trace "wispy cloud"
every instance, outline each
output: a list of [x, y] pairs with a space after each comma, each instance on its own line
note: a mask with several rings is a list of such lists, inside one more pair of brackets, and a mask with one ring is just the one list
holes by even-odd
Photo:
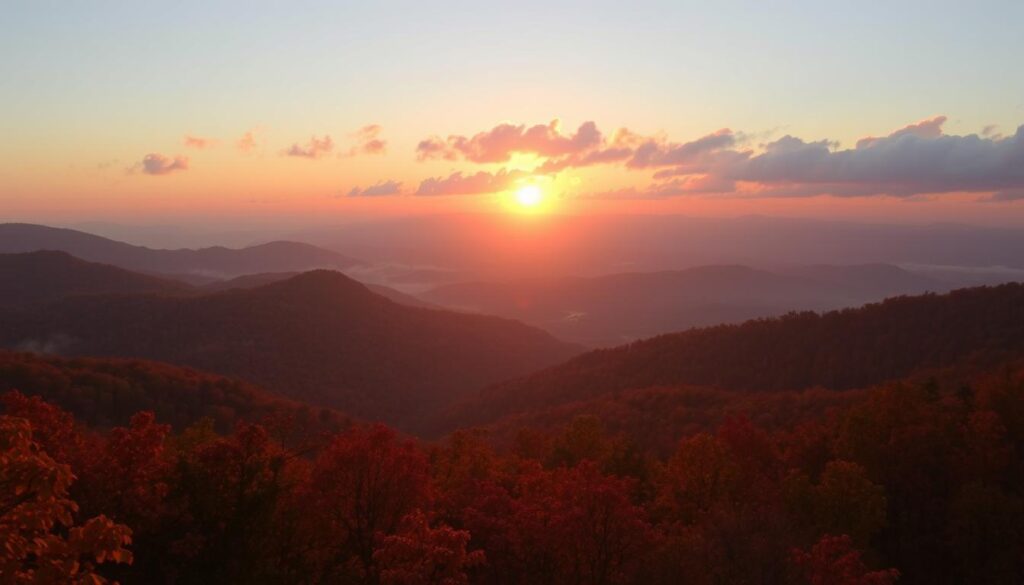
[[329, 135], [324, 135], [321, 139], [313, 135], [305, 145], [295, 143], [282, 152], [285, 156], [306, 158], [311, 159], [317, 159], [328, 154], [334, 150], [334, 143], [332, 139]]
[[396, 195], [401, 194], [402, 181], [388, 180], [379, 182], [375, 184], [364, 188], [354, 187], [347, 193], [346, 197], [376, 197]]
[[377, 124], [370, 124], [360, 129], [352, 135], [357, 144], [349, 149], [346, 156], [369, 155], [386, 154], [387, 141], [379, 137], [383, 128]]
[[502, 169], [494, 173], [483, 171], [465, 175], [461, 172], [456, 172], [444, 177], [429, 178], [421, 182], [415, 194], [419, 196], [470, 195], [495, 193], [508, 189], [518, 180], [529, 175], [523, 171]]
[[256, 135], [257, 131], [255, 130], [248, 130], [235, 142], [236, 149], [243, 153], [247, 154], [256, 149], [259, 145]]
[[215, 147], [219, 144], [219, 141], [215, 139], [191, 135], [185, 135], [183, 139], [184, 146], [188, 148], [203, 150]]

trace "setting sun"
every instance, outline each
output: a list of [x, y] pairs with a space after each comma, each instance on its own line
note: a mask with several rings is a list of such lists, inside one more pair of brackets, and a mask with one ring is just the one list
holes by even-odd
[[516, 202], [523, 207], [532, 208], [536, 207], [543, 202], [543, 193], [539, 187], [535, 185], [527, 185], [520, 188], [516, 193]]

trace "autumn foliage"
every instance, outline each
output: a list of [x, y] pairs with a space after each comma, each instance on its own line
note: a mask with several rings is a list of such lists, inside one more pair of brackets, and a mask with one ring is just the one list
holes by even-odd
[[[668, 455], [640, 446], [651, 439], [591, 415], [581, 415], [559, 428], [526, 430], [497, 448], [485, 430], [462, 430], [436, 443], [415, 442], [382, 425], [363, 425], [299, 442], [279, 418], [237, 423], [232, 433], [219, 433], [210, 421], [173, 429], [146, 411], [135, 414], [126, 425], [103, 431], [77, 423], [72, 415], [40, 399], [12, 392], [3, 397], [2, 440], [2, 574], [15, 582], [93, 582], [97, 579], [150, 583], [362, 583], [392, 585], [526, 584], [747, 583], [882, 585], [893, 583], [1019, 583], [1024, 576], [1024, 462], [1024, 367], [1006, 367], [962, 385], [960, 378], [885, 384], [798, 416], [776, 416], [777, 424], [757, 425], [741, 409], [708, 416], [717, 422], [700, 427], [656, 427], [675, 434], [675, 446]], [[772, 408], [807, 408], [800, 400], [785, 400]], [[718, 396], [703, 405], [717, 414], [725, 398]]]

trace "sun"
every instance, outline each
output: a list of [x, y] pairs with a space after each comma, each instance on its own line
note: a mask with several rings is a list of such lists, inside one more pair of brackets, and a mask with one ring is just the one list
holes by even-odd
[[516, 202], [521, 206], [527, 208], [534, 208], [543, 203], [544, 195], [541, 189], [536, 185], [527, 185], [520, 188], [515, 194]]

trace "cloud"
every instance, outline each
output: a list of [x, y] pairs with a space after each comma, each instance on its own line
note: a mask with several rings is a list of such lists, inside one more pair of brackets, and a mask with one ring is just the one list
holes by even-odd
[[235, 145], [238, 150], [244, 153], [249, 153], [259, 146], [256, 137], [256, 130], [248, 130], [236, 141]]
[[686, 177], [674, 178], [666, 182], [654, 183], [643, 188], [637, 188], [633, 187], [622, 189], [591, 193], [583, 196], [583, 198], [594, 199], [663, 199], [672, 197], [685, 196], [730, 193], [736, 190], [735, 184], [731, 181], [710, 175], [691, 175]]
[[334, 150], [334, 143], [332, 139], [329, 135], [324, 135], [323, 138], [317, 138], [314, 134], [304, 146], [295, 143], [282, 153], [286, 156], [314, 159], [318, 159]]
[[1000, 191], [994, 193], [988, 197], [983, 199], [983, 201], [996, 202], [1006, 202], [1024, 200], [1024, 188], [1016, 189]]
[[960, 136], [943, 134], [941, 127], [946, 118], [941, 116], [897, 130], [886, 137], [861, 139], [853, 149], [836, 150], [826, 141], [807, 142], [789, 135], [767, 145], [762, 153], [730, 162], [712, 171], [731, 180], [752, 182], [774, 187], [776, 191], [788, 188], [797, 193], [848, 196], [882, 195], [907, 196], [932, 193], [1001, 191], [1024, 188], [1024, 125], [1019, 128], [1014, 136], [1003, 138], [985, 138], [975, 134]]
[[144, 156], [142, 161], [133, 166], [132, 170], [140, 169], [142, 173], [155, 176], [165, 175], [181, 171], [186, 171], [189, 167], [189, 161], [188, 157], [182, 156], [174, 156], [173, 158], [157, 153], [151, 153]]
[[189, 148], [200, 150], [202, 150], [215, 147], [220, 142], [214, 139], [189, 135], [185, 135], [183, 141], [184, 145]]
[[384, 154], [386, 151], [387, 142], [379, 137], [382, 130], [381, 126], [377, 124], [370, 124], [360, 129], [353, 135], [358, 144], [352, 147], [347, 154], [349, 156], [356, 156], [361, 154], [370, 155]]
[[415, 194], [421, 196], [465, 195], [497, 193], [508, 189], [518, 180], [529, 175], [523, 171], [502, 169], [494, 173], [483, 171], [468, 175], [458, 172], [453, 173], [446, 177], [429, 178], [421, 182]]
[[471, 137], [452, 135], [443, 140], [439, 137], [431, 137], [420, 142], [417, 148], [417, 158], [421, 161], [437, 159], [450, 160], [464, 159], [476, 163], [499, 163], [508, 161], [514, 153], [532, 154], [547, 158], [583, 153], [601, 144], [602, 137], [594, 122], [585, 122], [573, 134], [563, 134], [560, 129], [560, 122], [556, 119], [549, 123], [530, 126], [502, 123], [488, 131], [477, 133]]
[[379, 182], [365, 188], [354, 187], [348, 192], [347, 197], [375, 197], [396, 195], [401, 194], [401, 190], [402, 182], [393, 180]]
[[[947, 116], [936, 116], [904, 126], [884, 136], [869, 136], [858, 140], [852, 148], [843, 148], [833, 140], [808, 140], [788, 134], [765, 144], [754, 144], [770, 135], [748, 134], [725, 128], [687, 142], [675, 142], [663, 135], [645, 136], [623, 128], [606, 136], [593, 121], [583, 122], [575, 132], [562, 132], [557, 121], [533, 126], [505, 123], [471, 136], [429, 137], [418, 144], [416, 151], [418, 160], [443, 160], [485, 164], [508, 162], [515, 154], [531, 154], [541, 160], [532, 174], [554, 174], [566, 169], [594, 165], [614, 165], [624, 169], [650, 172], [654, 182], [647, 187], [597, 193], [599, 197], [657, 198], [695, 194], [718, 194], [749, 197], [806, 197], [824, 195], [847, 197], [890, 196], [911, 198], [948, 193], [976, 193], [989, 195], [987, 200], [1012, 201], [1024, 198], [1024, 125], [1009, 137], [988, 126], [978, 134], [950, 135], [944, 132]], [[446, 178], [426, 179], [418, 193], [495, 192], [508, 186], [490, 185], [499, 175], [455, 173]]]
[[670, 166], [683, 166], [703, 169], [714, 162], [715, 153], [719, 152], [736, 144], [736, 139], [732, 131], [727, 129], [722, 129], [693, 141], [681, 144], [669, 143], [655, 139], [647, 139], [633, 150], [632, 155], [626, 163], [626, 167], [636, 169]]

